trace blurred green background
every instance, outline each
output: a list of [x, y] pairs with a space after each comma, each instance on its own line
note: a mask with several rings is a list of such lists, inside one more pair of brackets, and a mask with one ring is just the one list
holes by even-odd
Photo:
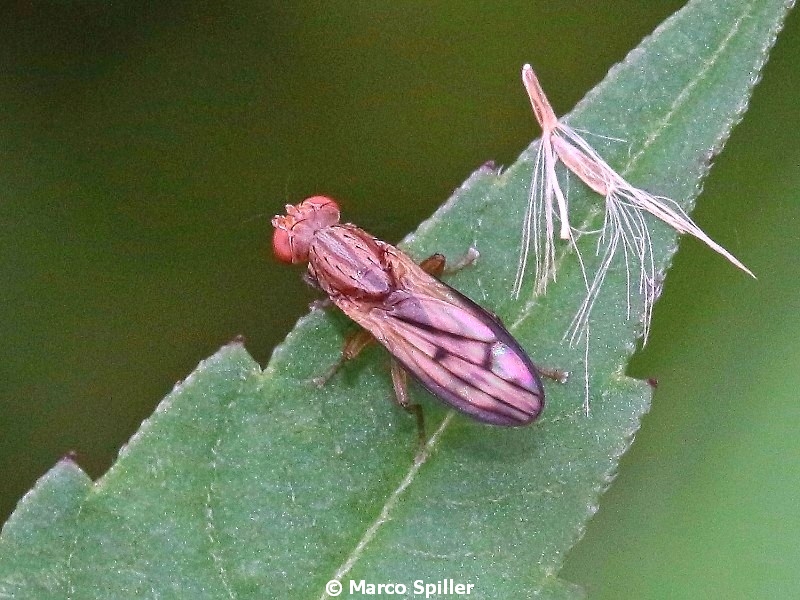
[[[324, 192], [341, 198], [345, 217], [385, 240], [396, 241], [422, 221], [478, 166], [489, 158], [508, 165], [538, 132], [518, 79], [521, 63], [533, 62], [558, 113], [565, 113], [617, 62], [683, 2], [634, 2], [306, 3], [290, 7], [283, 3], [15, 3], [0, 9], [0, 285], [1, 519], [5, 520], [19, 498], [63, 454], [76, 450], [78, 463], [94, 477], [101, 475], [130, 435], [178, 379], [238, 333], [262, 365], [314, 296], [294, 271], [269, 258], [270, 216], [307, 195]], [[800, 242], [799, 16], [791, 15], [748, 111], [711, 173], [694, 215], [699, 224], [750, 266], [760, 279], [751, 281], [695, 240], [684, 240], [657, 306], [649, 346], [633, 360], [630, 373], [659, 379], [653, 408], [584, 538], [569, 556], [563, 576], [587, 587], [591, 598], [800, 597], [800, 401]]]

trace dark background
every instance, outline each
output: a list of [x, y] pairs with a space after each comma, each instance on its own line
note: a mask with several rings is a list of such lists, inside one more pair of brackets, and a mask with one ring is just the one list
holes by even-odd
[[[522, 62], [533, 63], [559, 115], [565, 112], [682, 2], [553, 2], [304, 4], [288, 8], [281, 3], [99, 3], [7, 4], [0, 11], [0, 407], [1, 519], [62, 454], [73, 451], [92, 478], [102, 474], [130, 435], [176, 381], [238, 333], [262, 365], [313, 296], [294, 272], [269, 257], [270, 216], [307, 195], [323, 192], [340, 197], [347, 218], [387, 241], [398, 240], [432, 212], [476, 167], [490, 158], [508, 165], [538, 132], [518, 78]], [[747, 263], [760, 278], [752, 282], [695, 240], [683, 240], [656, 311], [649, 345], [633, 362], [630, 373], [660, 379], [652, 410], [584, 539], [568, 557], [565, 577], [588, 586], [591, 598], [784, 597], [800, 594], [800, 461], [800, 372], [800, 243], [800, 113], [797, 109], [800, 19], [791, 16], [745, 117], [712, 171], [694, 216], [705, 230]]]

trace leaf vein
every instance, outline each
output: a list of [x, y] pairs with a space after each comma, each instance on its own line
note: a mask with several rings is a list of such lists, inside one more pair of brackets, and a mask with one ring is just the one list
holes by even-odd
[[221, 556], [217, 549], [221, 547], [216, 534], [217, 528], [212, 499], [216, 492], [215, 487], [218, 471], [218, 455], [223, 436], [219, 435], [214, 443], [211, 447], [210, 476], [205, 501], [206, 533], [210, 546], [209, 552], [218, 575], [223, 587], [231, 600], [235, 600], [236, 596], [231, 584]]
[[[420, 469], [428, 460], [442, 435], [452, 420], [454, 412], [449, 411], [442, 422], [415, 459], [411, 467], [397, 488], [389, 495], [378, 516], [366, 530], [351, 553], [334, 574], [333, 579], [340, 581], [355, 565], [362, 555], [364, 550], [374, 538], [383, 524], [389, 521], [392, 510], [396, 507], [399, 499], [407, 488], [411, 485]], [[327, 600], [331, 597], [326, 590], [320, 595], [320, 600]]]
[[641, 147], [629, 160], [621, 172], [628, 173], [638, 161], [668, 126], [676, 112], [685, 105], [689, 97], [698, 84], [703, 81], [725, 51], [739, 30], [744, 20], [749, 16], [753, 9], [752, 5], [733, 22], [732, 26], [715, 51], [704, 63], [702, 68], [695, 75], [683, 88], [677, 96], [664, 116], [656, 125], [652, 132], [645, 140]]

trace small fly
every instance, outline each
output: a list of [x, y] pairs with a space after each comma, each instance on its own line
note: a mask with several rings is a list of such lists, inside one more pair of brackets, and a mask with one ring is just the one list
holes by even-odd
[[406, 372], [410, 374], [435, 396], [456, 409], [483, 423], [511, 427], [528, 425], [538, 417], [544, 407], [544, 393], [539, 374], [564, 380], [567, 373], [537, 369], [525, 352], [497, 318], [460, 293], [436, 278], [444, 272], [445, 258], [437, 254], [418, 264], [396, 247], [376, 239], [355, 225], [340, 223], [340, 211], [335, 201], [325, 196], [313, 196], [295, 206], [286, 205], [286, 215], [273, 217], [273, 251], [279, 260], [289, 263], [308, 263], [307, 281], [327, 294], [331, 302], [364, 329], [345, 343], [341, 359], [322, 380], [327, 379], [343, 361], [352, 358], [373, 339], [384, 345], [393, 357], [391, 373], [398, 404], [416, 416], [420, 435], [424, 439], [422, 409], [408, 398]]

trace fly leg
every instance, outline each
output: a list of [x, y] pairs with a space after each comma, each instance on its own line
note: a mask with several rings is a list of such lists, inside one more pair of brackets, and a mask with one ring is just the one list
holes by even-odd
[[329, 368], [323, 375], [315, 377], [311, 380], [318, 386], [321, 387], [342, 367], [344, 363], [356, 357], [367, 346], [375, 342], [375, 338], [367, 331], [363, 329], [359, 330], [349, 335], [345, 340], [340, 359]]
[[393, 359], [391, 361], [391, 375], [397, 404], [415, 417], [418, 431], [418, 452], [422, 451], [426, 442], [423, 411], [421, 405], [413, 402], [408, 393], [408, 377], [407, 373], [397, 361]]
[[[418, 431], [418, 445], [420, 450], [424, 447], [426, 440], [422, 407], [411, 400], [408, 391], [407, 373], [395, 360], [391, 360], [391, 374], [396, 403], [415, 417]], [[339, 369], [344, 363], [354, 358], [365, 348], [377, 340], [366, 330], [360, 329], [347, 337], [345, 341], [340, 359], [329, 368], [323, 375], [315, 377], [312, 381], [321, 388]]]

